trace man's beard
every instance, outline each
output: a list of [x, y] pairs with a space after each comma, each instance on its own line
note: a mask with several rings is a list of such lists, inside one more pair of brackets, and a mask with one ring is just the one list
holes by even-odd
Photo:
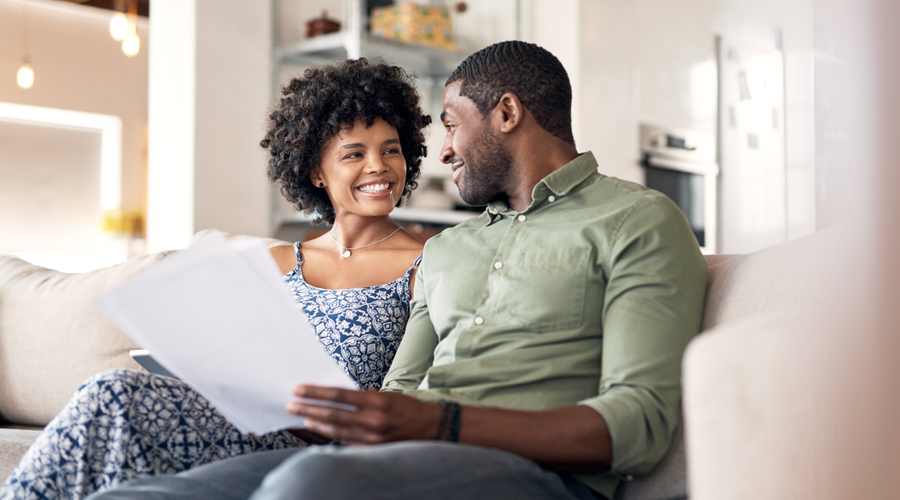
[[478, 139], [474, 140], [466, 153], [468, 158], [465, 163], [464, 171], [457, 184], [460, 192], [460, 196], [466, 203], [477, 206], [507, 199], [507, 189], [512, 168], [512, 158], [504, 146], [486, 124], [483, 134]]

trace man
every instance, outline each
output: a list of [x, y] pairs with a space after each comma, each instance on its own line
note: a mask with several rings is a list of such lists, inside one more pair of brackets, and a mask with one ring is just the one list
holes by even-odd
[[305, 416], [308, 429], [345, 444], [259, 454], [231, 459], [174, 476], [137, 480], [96, 498], [248, 498], [260, 499], [351, 498], [613, 498], [621, 477], [649, 472], [667, 449], [678, 418], [681, 357], [686, 344], [699, 329], [707, 267], [688, 224], [675, 205], [660, 193], [600, 174], [591, 153], [577, 154], [571, 130], [571, 88], [564, 67], [548, 51], [524, 42], [502, 42], [471, 55], [447, 80], [441, 117], [447, 133], [441, 153], [465, 202], [489, 205], [484, 213], [429, 240], [416, 278], [415, 295], [405, 336], [381, 392], [362, 392], [298, 385], [297, 396], [356, 406], [356, 412], [304, 402], [289, 402], [289, 411]]

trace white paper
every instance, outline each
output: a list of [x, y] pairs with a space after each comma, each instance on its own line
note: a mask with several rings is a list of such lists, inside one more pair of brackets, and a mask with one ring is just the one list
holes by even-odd
[[211, 233], [190, 247], [169, 256], [161, 262], [95, 300], [97, 306], [142, 347], [149, 349], [156, 360], [203, 395], [242, 432], [261, 434], [287, 428], [302, 427], [303, 418], [285, 411], [285, 404], [293, 398], [292, 387], [299, 383], [355, 389], [356, 384], [327, 353], [281, 280], [281, 273], [268, 251], [260, 244], [243, 244], [231, 247], [220, 233]]

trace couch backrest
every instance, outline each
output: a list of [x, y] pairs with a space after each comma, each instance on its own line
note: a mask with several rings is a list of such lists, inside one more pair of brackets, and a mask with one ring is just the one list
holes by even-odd
[[[64, 273], [37, 266], [8, 255], [0, 255], [0, 421], [21, 425], [42, 426], [47, 424], [64, 406], [81, 383], [95, 373], [112, 368], [127, 368], [142, 369], [128, 356], [128, 350], [140, 348], [92, 304], [93, 299], [153, 265], [170, 252], [164, 252], [135, 258], [108, 268], [77, 274]], [[229, 240], [257, 240], [267, 247], [289, 244], [279, 240], [224, 233]], [[194, 242], [209, 231], [201, 231], [193, 238]]]
[[63, 273], [38, 266], [8, 255], [0, 255], [0, 382], [0, 415], [5, 421], [17, 424], [41, 426], [46, 424], [59, 412], [82, 382], [94, 373], [116, 367], [140, 368], [129, 358], [128, 351], [138, 347], [91, 303], [94, 298], [154, 264], [165, 255], [161, 253], [131, 259], [124, 263], [107, 268], [78, 274]]
[[825, 304], [836, 303], [845, 295], [855, 277], [848, 274], [853, 259], [858, 258], [853, 245], [853, 239], [845, 227], [837, 226], [816, 232], [812, 235], [746, 255], [708, 255], [709, 273], [701, 332], [722, 324], [767, 314], [808, 310], [820, 308]]

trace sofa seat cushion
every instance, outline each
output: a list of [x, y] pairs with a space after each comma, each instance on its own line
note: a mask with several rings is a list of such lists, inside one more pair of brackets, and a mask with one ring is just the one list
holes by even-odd
[[161, 253], [131, 259], [119, 265], [79, 274], [70, 274], [44, 268], [8, 255], [0, 255], [0, 387], [0, 419], [14, 424], [44, 426], [60, 411], [80, 384], [94, 373], [112, 368], [141, 368], [128, 356], [128, 350], [139, 347], [92, 304], [92, 300], [109, 289], [154, 264], [165, 255]]
[[0, 484], [6, 481], [23, 455], [37, 438], [41, 431], [37, 430], [11, 429], [4, 428], [0, 430]]

